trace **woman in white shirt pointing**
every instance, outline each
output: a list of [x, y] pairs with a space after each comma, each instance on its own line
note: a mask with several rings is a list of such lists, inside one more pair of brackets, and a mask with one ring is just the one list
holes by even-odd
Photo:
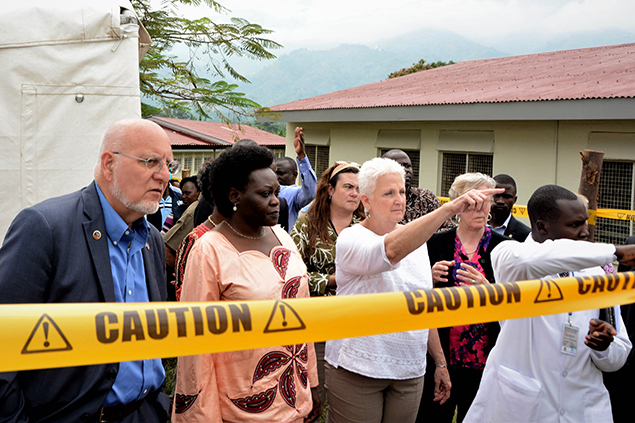
[[[364, 163], [358, 176], [361, 199], [368, 216], [363, 222], [342, 231], [336, 243], [336, 279], [338, 283], [338, 295], [349, 295], [416, 290], [432, 288], [431, 270], [425, 242], [447, 218], [461, 212], [489, 207], [489, 196], [500, 191], [495, 189], [478, 191], [472, 190], [436, 210], [405, 225], [397, 224], [403, 217], [406, 202], [403, 168], [393, 160], [376, 158]], [[326, 347], [326, 387], [331, 422], [408, 423], [415, 420], [423, 387], [423, 377], [426, 365], [426, 351], [428, 346], [437, 366], [434, 377], [436, 400], [443, 402], [449, 398], [451, 385], [436, 329], [431, 329], [328, 341]]]

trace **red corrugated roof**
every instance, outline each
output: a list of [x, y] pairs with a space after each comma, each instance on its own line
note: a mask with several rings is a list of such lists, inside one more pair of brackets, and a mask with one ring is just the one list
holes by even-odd
[[448, 66], [419, 72], [414, 74], [326, 94], [271, 107], [272, 112], [329, 109], [368, 108], [404, 106], [440, 105], [584, 99], [635, 98], [635, 43], [619, 45], [461, 62]]
[[199, 121], [159, 117], [149, 118], [163, 127], [173, 146], [196, 146], [233, 145], [235, 141], [246, 138], [251, 139], [260, 145], [269, 146], [283, 146], [287, 143], [284, 137], [246, 125], [236, 126], [229, 126], [225, 124], [215, 122]]

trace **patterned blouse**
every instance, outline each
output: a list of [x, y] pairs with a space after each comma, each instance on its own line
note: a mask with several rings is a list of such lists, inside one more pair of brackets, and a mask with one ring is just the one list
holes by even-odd
[[[308, 271], [310, 296], [331, 296], [336, 294], [335, 288], [327, 288], [327, 284], [330, 276], [335, 274], [335, 244], [338, 236], [332, 224], [329, 224], [328, 230], [332, 243], [328, 244], [321, 241], [318, 236], [313, 254], [309, 255], [308, 219], [305, 213], [298, 218], [290, 234], [296, 245], [303, 259]], [[360, 222], [360, 218], [354, 216], [350, 226]]]
[[[400, 223], [405, 224], [417, 218], [427, 214], [441, 207], [441, 204], [438, 198], [430, 190], [412, 187], [407, 195], [406, 209], [404, 217]], [[449, 217], [436, 232], [443, 232], [454, 227], [455, 225]]]
[[[488, 348], [489, 341], [488, 326], [479, 323], [479, 324], [457, 326], [450, 328], [450, 364], [473, 369], [483, 369], [485, 365], [487, 357], [487, 352], [492, 348]], [[489, 228], [485, 226], [483, 235], [471, 260], [470, 260], [466, 251], [458, 235], [455, 236], [454, 259], [456, 264], [453, 269], [453, 273], [455, 285], [459, 286], [459, 280], [457, 276], [457, 272], [460, 263], [465, 263], [474, 267], [485, 276], [485, 272], [479, 261], [481, 257], [480, 254], [481, 249], [487, 251], [492, 236]]]
[[[311, 343], [278, 346], [211, 354], [202, 354], [179, 357], [176, 380], [174, 409], [171, 421], [175, 423], [211, 423], [234, 422], [269, 423], [301, 423], [313, 408], [311, 387], [317, 387], [318, 379], [314, 347]], [[184, 301], [242, 301], [299, 298], [309, 298], [306, 268], [291, 239], [284, 229], [275, 226], [271, 228], [281, 245], [274, 247], [267, 256], [258, 250], [238, 251], [219, 231], [208, 231], [193, 246], [187, 266], [186, 280], [183, 286], [182, 297]], [[302, 321], [287, 308], [289, 304], [281, 302], [275, 316], [267, 325], [278, 330], [301, 328]], [[233, 330], [243, 331], [240, 319], [233, 320]]]
[[175, 278], [176, 300], [180, 301], [182, 286], [188, 257], [193, 246], [198, 239], [204, 234], [211, 230], [204, 222], [193, 229], [183, 240], [179, 246], [177, 253], [175, 267]]

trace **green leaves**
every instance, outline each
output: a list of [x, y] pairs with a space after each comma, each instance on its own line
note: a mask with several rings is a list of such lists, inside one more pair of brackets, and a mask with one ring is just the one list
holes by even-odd
[[[140, 82], [142, 97], [142, 112], [144, 116], [159, 113], [170, 116], [188, 116], [212, 119], [216, 117], [225, 122], [240, 122], [246, 118], [251, 118], [261, 109], [260, 105], [236, 91], [238, 85], [228, 83], [223, 79], [230, 77], [238, 81], [249, 82], [247, 78], [236, 70], [230, 62], [231, 57], [245, 57], [255, 60], [270, 60], [276, 57], [271, 51], [282, 47], [277, 42], [263, 37], [274, 32], [240, 18], [232, 18], [227, 22], [215, 22], [209, 15], [194, 19], [188, 19], [179, 14], [179, 5], [190, 5], [209, 8], [211, 13], [217, 14], [230, 12], [214, 0], [163, 0], [159, 9], [155, 8], [156, 3], [149, 0], [131, 0], [140, 20], [152, 37], [152, 45], [140, 64]], [[186, 60], [174, 54], [175, 50], [182, 50], [185, 45], [190, 57]]]
[[451, 60], [448, 62], [439, 61], [430, 63], [426, 63], [426, 62], [423, 58], [418, 62], [413, 64], [413, 66], [409, 68], [403, 68], [400, 70], [389, 74], [388, 77], [390, 79], [410, 74], [421, 71], [449, 65], [456, 63]]

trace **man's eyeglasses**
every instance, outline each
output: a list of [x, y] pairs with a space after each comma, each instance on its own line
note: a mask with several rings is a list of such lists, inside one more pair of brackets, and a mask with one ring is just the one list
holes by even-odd
[[166, 165], [169, 172], [172, 175], [176, 174], [181, 169], [181, 165], [178, 161], [174, 160], [168, 162], [164, 162], [160, 159], [156, 158], [151, 158], [145, 159], [129, 155], [119, 152], [113, 152], [113, 154], [119, 155], [137, 160], [145, 163], [146, 168], [150, 171], [157, 172], [161, 170], [164, 164]]

